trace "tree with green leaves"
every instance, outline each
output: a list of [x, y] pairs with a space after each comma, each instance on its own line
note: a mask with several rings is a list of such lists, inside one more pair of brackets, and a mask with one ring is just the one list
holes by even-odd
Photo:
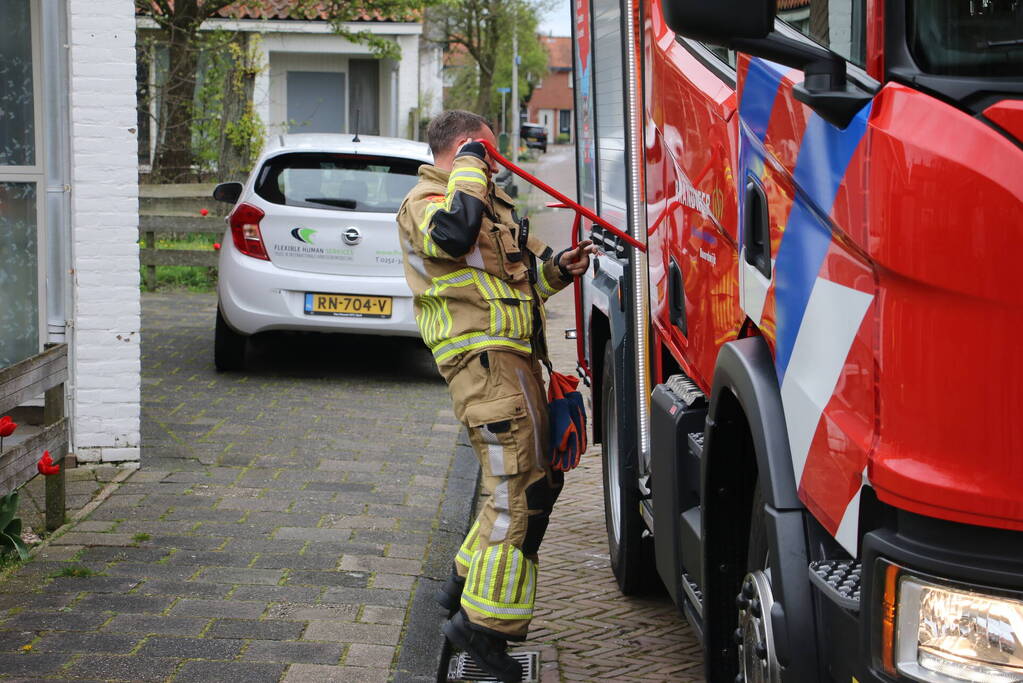
[[[173, 182], [186, 179], [191, 175], [195, 159], [193, 147], [193, 121], [201, 46], [199, 35], [202, 24], [230, 6], [260, 7], [260, 0], [135, 0], [136, 10], [154, 20], [162, 35], [161, 40], [167, 47], [167, 74], [160, 86], [158, 120], [160, 129], [152, 166], [153, 179]], [[354, 42], [368, 45], [373, 54], [381, 58], [400, 58], [400, 52], [397, 43], [368, 31], [350, 29], [350, 23], [368, 20], [414, 20], [432, 0], [293, 0], [289, 10], [290, 16], [299, 19], [327, 16], [334, 31]]]
[[466, 92], [474, 94], [475, 102], [470, 108], [477, 113], [494, 118], [500, 108], [500, 98], [496, 88], [511, 86], [512, 36], [517, 33], [520, 59], [519, 72], [519, 94], [522, 99], [528, 99], [531, 90], [546, 72], [547, 54], [536, 38], [540, 14], [547, 9], [550, 0], [443, 0], [430, 10], [430, 18], [437, 34], [437, 39], [445, 44], [448, 49], [463, 50], [472, 61], [472, 68], [463, 69], [453, 90], [462, 101], [449, 103], [456, 106], [466, 107]]

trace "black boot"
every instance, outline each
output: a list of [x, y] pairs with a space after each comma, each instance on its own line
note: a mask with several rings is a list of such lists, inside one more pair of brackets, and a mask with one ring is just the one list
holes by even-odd
[[454, 569], [451, 574], [434, 596], [435, 601], [442, 607], [448, 611], [449, 617], [454, 616], [459, 609], [461, 595], [464, 587], [465, 579], [459, 576]]
[[443, 631], [448, 640], [458, 649], [468, 652], [478, 666], [504, 683], [520, 683], [522, 679], [522, 669], [520, 664], [507, 653], [507, 641], [471, 628], [463, 612], [459, 612], [443, 625]]

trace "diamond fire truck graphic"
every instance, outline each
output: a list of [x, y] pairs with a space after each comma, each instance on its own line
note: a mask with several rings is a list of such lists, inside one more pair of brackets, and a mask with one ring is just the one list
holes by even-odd
[[314, 244], [312, 237], [317, 231], [313, 229], [305, 228], [295, 228], [290, 232], [293, 238], [299, 241], [310, 245]]

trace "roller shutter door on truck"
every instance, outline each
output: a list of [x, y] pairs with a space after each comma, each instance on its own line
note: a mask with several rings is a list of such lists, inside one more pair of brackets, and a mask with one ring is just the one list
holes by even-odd
[[627, 180], [625, 146], [625, 131], [621, 28], [621, 8], [619, 0], [593, 0], [594, 78], [598, 173], [598, 212], [617, 227], [627, 231]]

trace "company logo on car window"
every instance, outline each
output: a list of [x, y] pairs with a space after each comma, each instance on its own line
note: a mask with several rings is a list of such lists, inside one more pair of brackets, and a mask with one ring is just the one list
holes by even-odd
[[317, 231], [313, 229], [305, 228], [296, 228], [291, 231], [292, 238], [307, 244], [314, 244], [312, 237]]

